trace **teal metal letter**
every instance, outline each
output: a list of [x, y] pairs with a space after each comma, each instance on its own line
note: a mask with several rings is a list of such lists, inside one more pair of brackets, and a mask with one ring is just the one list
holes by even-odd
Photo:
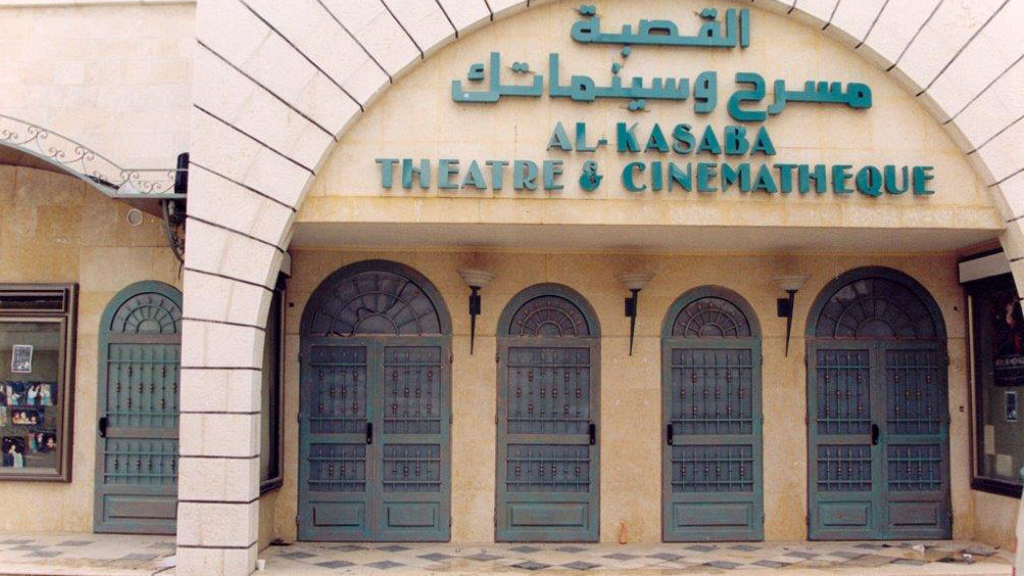
[[640, 148], [633, 132], [637, 124], [635, 123], [627, 129], [626, 123], [620, 122], [616, 124], [617, 144], [617, 151], [621, 153], [624, 152], [639, 152]]
[[726, 162], [720, 165], [721, 173], [721, 183], [723, 192], [728, 190], [731, 185], [739, 181], [739, 187], [740, 191], [745, 193], [751, 191], [751, 167], [749, 163], [741, 163], [735, 168]]
[[565, 189], [563, 184], [556, 183], [556, 178], [563, 173], [563, 161], [559, 160], [545, 160], [543, 163], [543, 171], [544, 189], [548, 191], [557, 191]]
[[742, 122], [763, 122], [767, 117], [767, 111], [749, 111], [741, 109], [740, 102], [761, 102], [765, 96], [765, 85], [764, 78], [757, 73], [745, 72], [738, 72], [735, 78], [737, 84], [752, 84], [752, 90], [738, 90], [729, 99], [727, 108], [731, 117]]
[[810, 171], [810, 165], [802, 164], [798, 166], [798, 184], [800, 193], [803, 194], [810, 192], [810, 181], [814, 180], [816, 193], [821, 194], [827, 192], [826, 177], [826, 166], [821, 164], [815, 165], [813, 175]]
[[533, 191], [537, 189], [536, 179], [538, 175], [538, 167], [535, 162], [527, 160], [515, 160], [513, 166], [514, 190], [528, 190]]
[[487, 190], [487, 185], [480, 167], [477, 161], [473, 160], [470, 164], [462, 183], [462, 188], [472, 187], [482, 191]]
[[547, 147], [549, 151], [555, 147], [564, 151], [572, 151], [572, 145], [561, 122], [558, 122], [549, 140]]
[[928, 181], [932, 180], [935, 176], [931, 173], [935, 168], [931, 166], [915, 166], [913, 169], [913, 187], [915, 195], [929, 195], [934, 194], [934, 191], [928, 187]]
[[675, 141], [672, 147], [674, 152], [681, 155], [686, 155], [693, 151], [696, 144], [696, 139], [692, 133], [692, 127], [688, 124], [678, 124], [673, 131], [673, 138]]
[[894, 165], [886, 165], [883, 169], [884, 183], [885, 189], [888, 194], [898, 195], [906, 192], [910, 186], [910, 172], [907, 166], [900, 167], [902, 172], [902, 185], [897, 185], [897, 167]]
[[497, 191], [501, 191], [503, 187], [503, 169], [508, 166], [509, 162], [502, 160], [489, 160], [484, 163], [491, 168], [491, 178], [492, 190]]
[[751, 155], [758, 153], [768, 156], [776, 155], [776, 149], [765, 126], [760, 126], [751, 150]]
[[851, 177], [852, 165], [832, 165], [832, 184], [833, 192], [837, 194], [848, 194], [854, 191], [848, 187], [847, 184]]
[[439, 171], [438, 185], [439, 189], [454, 189], [458, 188], [458, 184], [451, 180], [453, 176], [457, 178], [459, 169], [459, 160], [455, 159], [439, 159]]
[[678, 167], [673, 161], [668, 164], [668, 172], [669, 176], [668, 191], [672, 193], [674, 184], [677, 184], [687, 192], [692, 191], [692, 184], [693, 180], [692, 176], [693, 168], [693, 163], [687, 163], [685, 172]]
[[661, 128], [659, 124], [655, 123], [645, 148], [645, 152], [649, 152], [653, 150], [664, 153], [669, 152], [669, 147]]
[[395, 165], [399, 162], [398, 159], [390, 158], [379, 158], [374, 161], [381, 166], [381, 186], [386, 189], [391, 189], [393, 182], [393, 170]]
[[761, 191], [774, 194], [778, 192], [778, 189], [770, 169], [768, 165], [762, 163], [760, 166], [752, 188], [753, 191]]
[[711, 186], [710, 179], [717, 177], [717, 164], [713, 163], [698, 163], [697, 168], [697, 188], [698, 192], [716, 192], [719, 190], [715, 187]]
[[576, 122], [576, 151], [583, 152], [591, 152], [596, 151], [596, 147], [591, 147], [586, 144], [586, 122]]
[[859, 192], [868, 196], [877, 197], [881, 195], [882, 191], [882, 176], [881, 172], [877, 167], [871, 166], [864, 166], [857, 172], [856, 181], [856, 185]]
[[622, 173], [622, 181], [625, 188], [631, 192], [642, 192], [647, 189], [647, 185], [637, 186], [633, 179], [633, 174], [634, 170], [642, 173], [646, 167], [644, 163], [640, 162], [632, 162], [626, 165]]
[[731, 156], [738, 156], [746, 154], [750, 148], [750, 144], [746, 137], [746, 128], [742, 126], [734, 126], [730, 125], [725, 127], [725, 154]]
[[715, 155], [722, 155], [722, 148], [712, 126], [708, 125], [706, 128], [696, 151], [697, 153], [704, 152], [708, 152]]
[[791, 193], [793, 189], [793, 171], [797, 166], [794, 164], [775, 164], [774, 167], [779, 171], [779, 179], [780, 191], [783, 193]]
[[421, 160], [418, 168], [414, 166], [412, 159], [403, 159], [402, 164], [402, 186], [406, 189], [411, 189], [413, 185], [413, 180], [414, 176], [418, 176], [420, 188], [425, 190], [430, 187], [430, 163], [428, 159]]

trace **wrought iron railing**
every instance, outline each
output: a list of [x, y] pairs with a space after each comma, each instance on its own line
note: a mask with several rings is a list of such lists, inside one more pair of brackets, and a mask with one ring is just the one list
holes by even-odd
[[85, 181], [102, 192], [113, 198], [149, 198], [170, 199], [181, 198], [185, 195], [175, 193], [175, 181], [179, 170], [173, 168], [150, 169], [124, 168], [97, 152], [63, 135], [38, 125], [0, 113], [0, 146], [7, 146], [31, 155]]

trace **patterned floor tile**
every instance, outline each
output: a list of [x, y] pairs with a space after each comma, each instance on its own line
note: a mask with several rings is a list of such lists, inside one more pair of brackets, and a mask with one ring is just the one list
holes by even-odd
[[496, 555], [487, 553], [479, 553], [473, 555], [465, 556], [465, 558], [483, 562], [487, 562], [503, 558], [503, 556]]
[[291, 560], [301, 560], [311, 558], [316, 555], [308, 552], [300, 551], [292, 551], [278, 554], [279, 557], [285, 558]]
[[742, 544], [729, 547], [730, 550], [734, 550], [750, 552], [761, 550], [761, 548], [756, 546], [745, 544]]
[[417, 557], [420, 558], [434, 561], [436, 562], [449, 559], [454, 558], [454, 556], [442, 553], [430, 553], [432, 554], [421, 555]]
[[599, 564], [593, 564], [588, 562], [582, 561], [575, 561], [570, 563], [564, 564], [562, 565], [563, 567], [583, 571], [601, 567]]
[[315, 565], [331, 569], [346, 568], [354, 565], [353, 563], [341, 560], [331, 560], [333, 561], [320, 562]]
[[527, 570], [534, 571], [545, 569], [550, 567], [550, 565], [532, 561], [528, 561], [524, 562], [521, 562], [517, 564], [513, 564], [513, 566], [519, 568]]
[[786, 554], [786, 556], [804, 559], [812, 559], [816, 558], [822, 554], [799, 551], [793, 551]]
[[576, 546], [564, 546], [553, 549], [561, 552], [572, 553], [578, 553], [587, 551], [587, 549], [582, 547]]
[[74, 547], [79, 547], [86, 546], [92, 543], [91, 541], [79, 540], [71, 540], [67, 541], [64, 541], [57, 544], [54, 546], [63, 547], [61, 546]]
[[405, 566], [405, 564], [388, 560], [383, 561], [375, 562], [363, 565], [365, 566], [382, 570], [385, 570], [398, 567]]
[[330, 547], [331, 550], [335, 550], [339, 551], [350, 552], [366, 550], [368, 549], [367, 547], [353, 544], [342, 544], [344, 545]]
[[404, 546], [396, 545], [388, 545], [386, 546], [382, 546], [375, 549], [377, 550], [381, 550], [389, 552], [400, 552], [405, 551], [410, 549]]
[[512, 551], [522, 553], [526, 553], [526, 554], [538, 552], [543, 549], [535, 547], [529, 546], [518, 546], [510, 549]]
[[703, 552], [708, 552], [716, 550], [716, 546], [710, 545], [705, 545], [699, 544], [697, 545], [691, 545], [686, 547], [686, 549], [694, 551]]
[[786, 563], [769, 560], [759, 560], [761, 561], [754, 562], [753, 565], [759, 566], [767, 568], [781, 568], [787, 565]]
[[134, 561], [148, 561], [156, 559], [159, 556], [155, 554], [133, 553], [128, 554], [119, 558], [119, 560]]
[[32, 557], [41, 558], [52, 558], [61, 555], [62, 553], [58, 551], [39, 550], [35, 550], [25, 555], [26, 558]]
[[743, 565], [738, 563], [727, 561], [717, 560], [705, 564], [706, 566], [715, 568], [724, 569], [734, 569]]
[[604, 555], [604, 558], [606, 558], [623, 561], [635, 559], [639, 557], [639, 556], [634, 555], [626, 553], [615, 553], [611, 554]]
[[662, 552], [654, 554], [650, 554], [649, 557], [667, 561], [674, 561], [684, 557], [683, 556], [667, 552]]

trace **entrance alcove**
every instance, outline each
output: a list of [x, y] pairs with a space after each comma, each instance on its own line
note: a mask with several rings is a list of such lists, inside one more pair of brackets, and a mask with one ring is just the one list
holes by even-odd
[[[486, 290], [475, 356], [467, 357], [468, 316], [453, 315], [455, 421], [478, 426], [490, 421], [459, 405], [459, 386], [493, 388], [493, 367], [487, 367], [497, 309], [520, 289], [538, 282], [566, 282], [594, 303], [603, 326], [621, 318], [621, 298], [609, 262], [612, 254], [652, 253], [660, 274], [642, 296], [641, 313], [662, 318], [673, 298], [698, 284], [716, 284], [744, 293], [764, 323], [766, 435], [792, 433], [797, 427], [777, 423], [785, 409], [803, 413], [803, 399], [789, 397], [792, 381], [773, 391], [769, 370], [800, 383], [801, 335], [795, 335], [788, 360], [775, 348], [782, 337], [774, 319], [772, 272], [759, 262], [766, 254], [795, 253], [794, 265], [812, 268], [808, 294], [845, 270], [869, 264], [883, 264], [911, 271], [935, 294], [945, 312], [955, 306], [958, 288], [951, 269], [959, 251], [997, 239], [1005, 225], [985, 185], [938, 122], [891, 75], [815, 28], [745, 3], [657, 2], [642, 4], [610, 1], [596, 4], [604, 22], [613, 27], [645, 18], [666, 17], [683, 22], [705, 6], [749, 8], [754, 19], [751, 47], [726, 51], [699, 50], [682, 61], [671, 48], [633, 49], [621, 75], [694, 77], [701, 70], [718, 70], [721, 91], [731, 90], [734, 73], [747, 70], [799, 83], [813, 78], [868, 83], [874, 92], [874, 107], [865, 111], [796, 104], [765, 124], [780, 152], [773, 162], [886, 163], [936, 165], [935, 195], [876, 198], [809, 194], [745, 195], [737, 191], [703, 196], [695, 192], [625, 194], [617, 180], [628, 157], [606, 149], [592, 155], [605, 168], [605, 186], [591, 194], [578, 188], [579, 166], [589, 155], [545, 150], [556, 123], [586, 122], [593, 136], [615, 137], [615, 122], [640, 122], [643, 135], [654, 122], [670, 127], [678, 123], [730, 125], [723, 101], [707, 118], [694, 116], [690, 101], [678, 107], [654, 103], [648, 112], [633, 113], [614, 102], [583, 104], [549, 99], [505, 99], [493, 105], [462, 105], [451, 102], [450, 83], [494, 50], [543, 74], [548, 52], [560, 52], [566, 67], [609, 81], [611, 63], [624, 61], [613, 48], [575, 45], [567, 34], [578, 17], [572, 2], [544, 3], [469, 32], [459, 21], [460, 39], [440, 49], [416, 42], [427, 53], [424, 61], [403, 74], [386, 67], [394, 81], [343, 134], [322, 161], [287, 233], [293, 255], [297, 303], [305, 299], [313, 277], [322, 277], [324, 261], [383, 256], [423, 268], [449, 302], [463, 302], [467, 290], [456, 275], [455, 265], [470, 252], [495, 252], [496, 285]], [[382, 188], [381, 158], [441, 159], [482, 160], [565, 159], [565, 191], [438, 190], [435, 172], [429, 189]], [[453, 428], [453, 540], [470, 542], [492, 533], [494, 476], [461, 471], [472, 467], [494, 470], [493, 449], [474, 446], [492, 440], [493, 429], [461, 429]], [[603, 446], [601, 541], [614, 541], [623, 522], [640, 541], [654, 541], [661, 530], [637, 521], [624, 495], [637, 458], [658, 462], [657, 450], [623, 441], [617, 447]], [[766, 539], [805, 538], [806, 484], [791, 482], [781, 470], [765, 470]], [[966, 442], [953, 446], [962, 461], [953, 496], [953, 511], [965, 519], [958, 529], [968, 531], [976, 518], [974, 498], [965, 484]], [[290, 539], [295, 496], [286, 490], [276, 498], [274, 535]], [[616, 343], [624, 338], [623, 327], [608, 328], [602, 366], [625, 362]], [[639, 480], [630, 498], [660, 504], [657, 482]], [[779, 462], [807, 450], [797, 432], [790, 445], [764, 458]], [[638, 323], [638, 352], [658, 332], [641, 316]], [[965, 360], [964, 333], [957, 327], [951, 352]], [[930, 259], [944, 270], [927, 279], [921, 258]], [[640, 421], [638, 438], [654, 437], [658, 427]], [[793, 323], [806, 318], [808, 302], [800, 300]], [[791, 11], [809, 21], [817, 6]], [[651, 159], [689, 161], [694, 158], [652, 154]], [[835, 28], [848, 19], [847, 8], [839, 6]], [[963, 387], [966, 375], [954, 374], [949, 384]], [[493, 398], [472, 411], [493, 412]], [[863, 39], [871, 30], [842, 26]], [[460, 446], [473, 456], [459, 464]], [[633, 378], [650, 379], [649, 366]], [[504, 71], [502, 81], [515, 82], [511, 71]]]

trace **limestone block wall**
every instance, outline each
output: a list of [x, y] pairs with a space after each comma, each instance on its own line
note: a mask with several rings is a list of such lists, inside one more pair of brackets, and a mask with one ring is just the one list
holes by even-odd
[[0, 4], [0, 95], [0, 113], [32, 122], [65, 135], [127, 167], [158, 168], [174, 167], [177, 154], [188, 150], [193, 58], [195, 47], [195, 2], [161, 0], [142, 2], [115, 0], [80, 2], [60, 2], [52, 0], [2, 0]]
[[168, 247], [159, 220], [146, 214], [143, 223], [135, 228], [126, 222], [127, 205], [106, 197], [76, 178], [51, 172], [11, 166], [0, 166], [0, 283], [52, 283], [77, 282], [80, 286], [74, 395], [70, 400], [74, 409], [72, 481], [68, 483], [0, 481], [0, 498], [4, 503], [0, 521], [0, 532], [40, 533], [91, 532], [93, 524], [99, 330], [100, 317], [113, 295], [136, 281], [156, 280], [180, 287], [179, 264]]
[[[562, 283], [582, 293], [596, 309], [602, 329], [601, 386], [601, 542], [616, 542], [624, 525], [630, 542], [658, 543], [661, 537], [661, 400], [660, 331], [671, 302], [690, 288], [713, 283], [732, 289], [751, 302], [763, 330], [763, 383], [766, 540], [798, 540], [806, 538], [806, 382], [803, 331], [812, 302], [827, 282], [845, 270], [868, 265], [890, 266], [912, 275], [930, 291], [942, 310], [949, 337], [950, 454], [955, 538], [977, 538], [996, 544], [1009, 545], [1015, 515], [988, 513], [995, 508], [1012, 509], [1017, 500], [985, 495], [978, 499], [969, 488], [968, 352], [964, 300], [957, 278], [955, 254], [891, 255], [806, 255], [783, 258], [767, 255], [693, 255], [579, 254], [437, 251], [433, 252], [300, 250], [293, 252], [293, 274], [287, 293], [284, 484], [278, 495], [260, 504], [274, 507], [272, 532], [261, 537], [294, 540], [298, 473], [299, 321], [308, 298], [323, 279], [342, 266], [365, 259], [388, 259], [414, 267], [436, 285], [453, 315], [453, 389], [452, 468], [453, 542], [493, 542], [495, 503], [495, 333], [500, 312], [517, 292], [538, 282]], [[628, 319], [622, 316], [622, 300], [627, 293], [614, 278], [616, 273], [639, 268], [657, 271], [657, 277], [641, 292], [634, 355], [628, 356]], [[482, 315], [478, 318], [475, 354], [469, 355], [469, 316], [463, 312], [468, 290], [456, 271], [463, 267], [482, 267], [495, 273], [495, 281], [482, 291]], [[785, 321], [776, 317], [775, 299], [781, 296], [772, 278], [785, 272], [811, 275], [798, 297], [789, 357], [784, 357]]]

